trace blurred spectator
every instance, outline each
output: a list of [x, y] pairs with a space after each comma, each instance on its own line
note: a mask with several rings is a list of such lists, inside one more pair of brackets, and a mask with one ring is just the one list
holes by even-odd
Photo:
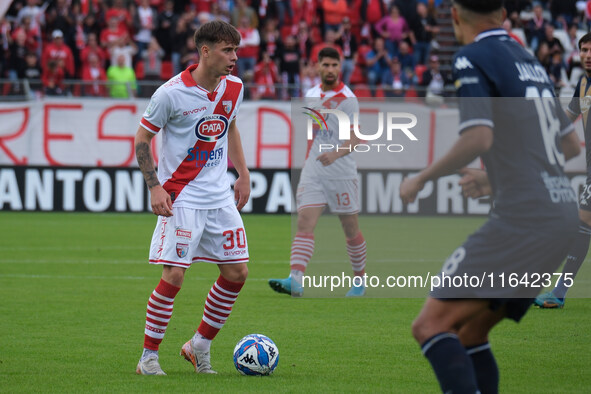
[[384, 39], [378, 36], [374, 41], [373, 49], [367, 53], [365, 57], [365, 61], [367, 69], [367, 79], [373, 96], [374, 94], [376, 85], [383, 83], [390, 71], [391, 61], [391, 57], [386, 49]]
[[125, 39], [129, 36], [126, 29], [120, 25], [119, 20], [116, 16], [110, 16], [107, 20], [107, 26], [101, 31], [100, 38], [100, 43], [105, 49], [110, 50], [110, 48], [116, 45], [121, 39]]
[[98, 43], [97, 37], [95, 33], [90, 33], [87, 37], [87, 41], [86, 46], [82, 50], [80, 56], [82, 68], [88, 64], [88, 58], [91, 54], [97, 56], [99, 60], [101, 67], [105, 68], [108, 55], [103, 48], [100, 47]]
[[408, 37], [410, 32], [408, 24], [404, 18], [400, 14], [400, 12], [397, 6], [393, 5], [390, 9], [390, 14], [384, 17], [375, 25], [375, 29], [378, 33], [385, 41], [386, 48], [391, 56], [397, 55], [400, 42]]
[[123, 55], [125, 60], [125, 65], [128, 67], [133, 67], [133, 58], [137, 51], [137, 47], [134, 42], [127, 35], [121, 38], [120, 38], [111, 45], [109, 49], [110, 61], [111, 65], [115, 64], [120, 55]]
[[343, 82], [348, 85], [350, 83], [350, 79], [355, 67], [355, 60], [357, 56], [357, 40], [355, 36], [352, 32], [352, 26], [349, 17], [344, 17], [341, 27], [337, 33], [338, 40], [337, 38], [336, 44], [341, 48], [343, 53], [341, 77]]
[[539, 1], [535, 1], [531, 4], [533, 5], [533, 16], [531, 20], [526, 24], [525, 28], [525, 32], [528, 43], [532, 50], [536, 51], [539, 44], [544, 38], [545, 34], [545, 27], [549, 22], [544, 18], [542, 5]]
[[431, 55], [429, 61], [429, 65], [428, 69], [424, 71], [421, 81], [421, 86], [426, 87], [426, 93], [425, 91], [427, 97], [438, 96], [444, 96], [444, 88], [450, 81], [440, 70], [440, 63], [438, 55]]
[[211, 4], [210, 13], [213, 20], [220, 20], [225, 22], [230, 23], [230, 19], [229, 6], [228, 2], [216, 1]]
[[509, 19], [505, 19], [502, 26], [503, 28], [511, 38], [512, 38], [522, 46], [524, 47], [525, 46], [521, 39], [516, 35], [512, 32], [512, 21]]
[[195, 14], [191, 12], [181, 14], [176, 25], [173, 29], [173, 43], [171, 55], [171, 59], [173, 64], [173, 72], [175, 75], [186, 68], [180, 58], [186, 55], [185, 51], [187, 47], [186, 43], [189, 43], [189, 39], [193, 40]]
[[285, 25], [286, 21], [286, 16], [289, 16], [289, 19], [292, 20], [294, 15], [291, 5], [291, 0], [269, 0], [270, 9], [270, 16], [277, 19], [278, 23], [278, 27], [280, 28]]
[[550, 10], [552, 18], [556, 25], [566, 30], [569, 25], [573, 23], [574, 18], [577, 14], [577, 0], [554, 0], [550, 2]]
[[25, 64], [23, 69], [19, 69], [19, 78], [25, 78], [31, 80], [41, 79], [42, 73], [41, 67], [39, 61], [39, 59], [35, 52], [28, 52], [25, 56]]
[[16, 25], [23, 25], [23, 19], [27, 17], [31, 28], [40, 31], [45, 24], [45, 10], [49, 3], [45, 3], [43, 7], [39, 7], [39, 0], [26, 0], [26, 6], [22, 7], [17, 15], [16, 20]]
[[537, 58], [541, 65], [545, 68], [547, 72], [549, 72], [551, 63], [551, 56], [547, 42], [543, 41], [538, 45], [537, 51], [535, 53]]
[[318, 74], [316, 66], [311, 63], [312, 62], [308, 62], [304, 64], [302, 69], [301, 82], [301, 89], [303, 94], [305, 95], [307, 91], [321, 82], [320, 78]]
[[[417, 18], [417, 4], [418, 4], [417, 0], [394, 0], [393, 3], [399, 10], [401, 16], [409, 23]], [[429, 3], [433, 5], [433, 2]], [[391, 1], [390, 5], [392, 5]]]
[[82, 25], [84, 33], [87, 36], [91, 34], [95, 34], [97, 38], [101, 36], [101, 27], [98, 22], [95, 15], [93, 14], [89, 14], [84, 17], [83, 23]]
[[[160, 81], [162, 73], [162, 60], [164, 56], [164, 50], [159, 45], [156, 39], [152, 38], [148, 48], [142, 53], [142, 58], [144, 73], [143, 79], [149, 81]], [[151, 97], [159, 85], [146, 85], [141, 86], [141, 97]]]
[[349, 15], [349, 9], [346, 0], [322, 0], [322, 8], [324, 12], [324, 27], [325, 31], [330, 30], [338, 31], [339, 30], [344, 18]]
[[245, 16], [250, 22], [251, 27], [258, 28], [258, 19], [257, 14], [254, 9], [247, 4], [246, 0], [237, 0], [231, 13], [231, 22], [235, 27], [239, 26], [240, 20]]
[[411, 52], [410, 45], [406, 41], [402, 41], [399, 46], [398, 57], [400, 61], [402, 69], [414, 69], [416, 65], [414, 56]]
[[193, 64], [197, 64], [199, 62], [199, 58], [197, 49], [196, 45], [192, 36], [186, 37], [186, 44], [182, 49], [180, 60], [180, 66], [182, 70], [184, 70]]
[[425, 64], [429, 56], [431, 49], [431, 43], [434, 38], [434, 35], [438, 34], [440, 30], [435, 19], [429, 12], [426, 4], [422, 3], [417, 3], [417, 16], [412, 24], [412, 31], [415, 42], [413, 44], [413, 52], [415, 64]]
[[23, 18], [23, 25], [16, 28], [12, 34], [13, 39], [19, 31], [23, 31], [26, 36], [26, 47], [28, 51], [36, 52], [38, 56], [40, 56], [41, 44], [41, 35], [39, 29], [36, 27], [32, 27], [33, 25], [28, 22], [30, 18], [28, 15]]
[[359, 8], [361, 19], [363, 21], [371, 26], [373, 26], [381, 20], [386, 14], [386, 7], [385, 3], [381, 0], [361, 0], [361, 4]]
[[562, 54], [559, 52], [555, 52], [551, 54], [551, 58], [550, 63], [548, 69], [548, 74], [553, 83], [555, 88], [559, 89], [565, 86], [568, 79], [566, 72], [566, 67], [563, 61]]
[[300, 83], [299, 73], [300, 75], [300, 55], [295, 37], [290, 35], [285, 38], [284, 43], [280, 46], [278, 52], [279, 56], [279, 69], [281, 73], [281, 81], [285, 88], [282, 93], [282, 99], [288, 99], [292, 97], [296, 97], [300, 96], [298, 87]]
[[280, 81], [279, 75], [277, 67], [271, 58], [268, 53], [263, 53], [262, 60], [255, 66], [254, 75], [254, 82], [257, 86], [252, 95], [253, 99], [257, 100], [260, 99], [277, 99], [275, 84], [279, 83]]
[[144, 50], [146, 50], [152, 39], [152, 31], [154, 30], [157, 19], [157, 11], [150, 6], [150, 0], [139, 0], [139, 4], [134, 15], [132, 15], [133, 19], [133, 25], [136, 32], [137, 32], [133, 39], [136, 41], [138, 50], [137, 51], [138, 58], [141, 58]]
[[29, 52], [26, 45], [27, 36], [24, 29], [19, 29], [15, 32], [13, 41], [9, 47], [9, 54], [7, 67], [8, 71], [8, 79], [15, 80], [22, 77], [21, 72], [24, 68], [26, 64], [26, 54]]
[[531, 5], [531, 0], [505, 0], [504, 4], [507, 11], [507, 15], [510, 15], [514, 13], [519, 14], [524, 10]]
[[260, 38], [259, 31], [251, 26], [248, 17], [244, 16], [240, 21], [240, 25], [238, 30], [242, 38], [239, 47], [237, 54], [238, 58], [237, 63], [239, 75], [242, 78], [243, 73], [249, 71], [253, 71], [258, 59], [259, 54]]
[[555, 28], [552, 24], [549, 23], [545, 25], [545, 34], [543, 40], [545, 42], [548, 44], [548, 49], [551, 55], [556, 53], [564, 54], [564, 48], [562, 44], [559, 39], [554, 36], [554, 32]]
[[573, 65], [580, 62], [580, 54], [578, 44], [579, 37], [577, 36], [578, 30], [576, 23], [569, 26], [568, 33], [568, 45], [565, 49], [565, 53], [564, 57], [567, 64], [569, 70], [572, 69]]
[[52, 59], [47, 62], [44, 62], [44, 66], [42, 76], [42, 82], [44, 94], [50, 96], [61, 96], [65, 94], [64, 77], [65, 77], [64, 72], [63, 59]]
[[340, 57], [343, 58], [343, 52], [340, 46], [336, 42], [337, 37], [337, 33], [333, 30], [326, 30], [324, 41], [316, 44], [312, 47], [310, 56], [310, 60], [315, 64], [318, 60], [318, 54], [323, 48], [330, 47], [336, 49], [339, 53]]
[[[144, 79], [154, 81], [160, 80], [160, 77], [162, 73], [162, 62], [164, 55], [164, 50], [160, 46], [155, 38], [152, 38], [149, 44], [147, 49], [143, 52], [142, 56], [142, 60], [144, 64]], [[151, 93], [150, 95], [146, 97], [151, 97]]]
[[[43, 54], [41, 62], [43, 66], [47, 65], [51, 60], [63, 60], [55, 63], [57, 68], [63, 67], [63, 76], [67, 78], [71, 78], [75, 77], [74, 58], [71, 50], [68, 46], [64, 44], [63, 33], [61, 30], [54, 30], [52, 33], [52, 42], [46, 45]], [[57, 76], [59, 73], [55, 72]]]
[[313, 45], [308, 25], [306, 21], [302, 20], [298, 24], [298, 28], [296, 38], [297, 44], [302, 60], [308, 60], [310, 56], [311, 50]]
[[64, 0], [57, 0], [53, 5], [49, 7], [46, 13], [46, 27], [47, 31], [61, 30], [64, 34], [64, 43], [73, 49], [75, 45], [75, 29], [76, 21], [72, 9], [73, 8], [70, 1]]
[[277, 47], [281, 39], [279, 31], [277, 27], [277, 23], [276, 19], [270, 18], [266, 18], [263, 29], [260, 35], [261, 43], [261, 52], [267, 53], [274, 60], [276, 56]]
[[165, 50], [165, 58], [171, 58], [173, 44], [174, 28], [178, 21], [179, 17], [174, 11], [174, 2], [171, 0], [167, 0], [164, 4], [164, 10], [158, 14], [154, 35], [158, 41], [160, 46]]
[[113, 18], [117, 20], [118, 27], [122, 30], [129, 34], [132, 29], [133, 25], [133, 21], [130, 13], [125, 6], [125, 0], [113, 0], [112, 5], [105, 13], [105, 20], [109, 21]]
[[104, 97], [106, 94], [106, 88], [105, 83], [107, 79], [104, 69], [101, 65], [99, 57], [96, 54], [92, 53], [88, 56], [85, 66], [83, 66], [81, 75], [84, 82], [84, 95], [89, 96]]
[[132, 68], [126, 65], [126, 59], [124, 55], [119, 55], [116, 59], [116, 63], [110, 66], [107, 71], [107, 78], [110, 83], [109, 88], [111, 97], [116, 98], [126, 98], [130, 97], [129, 90], [130, 88], [133, 95], [135, 95], [137, 88], [135, 72]]
[[399, 57], [393, 57], [391, 63], [390, 73], [386, 74], [382, 83], [385, 93], [386, 97], [404, 97], [406, 90], [412, 85], [412, 81], [404, 71], [398, 58]]

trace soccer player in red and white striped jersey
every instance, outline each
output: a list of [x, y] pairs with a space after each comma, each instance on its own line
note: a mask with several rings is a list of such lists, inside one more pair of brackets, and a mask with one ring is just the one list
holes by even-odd
[[[186, 269], [196, 262], [216, 263], [221, 273], [207, 296], [201, 321], [194, 336], [181, 348], [181, 355], [193, 364], [197, 373], [214, 373], [210, 361], [210, 344], [228, 318], [247, 276], [248, 247], [243, 223], [238, 211], [246, 204], [250, 193], [250, 182], [236, 121], [244, 90], [241, 80], [230, 75], [237, 59], [236, 51], [240, 42], [240, 35], [234, 27], [225, 22], [213, 21], [203, 25], [196, 31], [194, 39], [200, 55], [200, 64], [191, 66], [162, 85], [153, 95], [140, 123], [135, 142], [137, 160], [150, 191], [152, 210], [158, 217], [150, 248], [149, 263], [164, 266], [161, 280], [150, 296], [147, 307], [143, 353], [137, 367], [137, 373], [164, 375], [158, 360], [158, 350], [172, 315], [174, 300], [183, 282]], [[152, 137], [162, 133], [162, 144], [157, 175], [150, 147]], [[229, 156], [239, 174], [232, 192], [227, 174], [227, 160]]]
[[[339, 140], [338, 133], [332, 133], [328, 130], [338, 130], [338, 120], [333, 116], [327, 119], [329, 129], [318, 131], [310, 147], [301, 175], [296, 198], [298, 215], [297, 224], [297, 232], [292, 243], [290, 262], [290, 277], [283, 279], [270, 279], [269, 284], [274, 291], [299, 296], [303, 295], [302, 278], [314, 251], [314, 230], [318, 220], [327, 204], [331, 212], [338, 215], [346, 238], [347, 250], [354, 275], [361, 278], [365, 276], [366, 250], [366, 243], [358, 225], [359, 199], [357, 169], [355, 161], [349, 154], [353, 146], [361, 141], [352, 133], [351, 139], [347, 141]], [[337, 109], [351, 116], [360, 110], [354, 93], [339, 79], [341, 68], [341, 55], [334, 48], [326, 47], [318, 52], [318, 67], [321, 83], [313, 87], [306, 93], [306, 97], [318, 100], [313, 104], [318, 108]], [[361, 280], [356, 280], [346, 296], [365, 296], [365, 283]], [[326, 152], [321, 149], [322, 144], [328, 144], [339, 148]]]

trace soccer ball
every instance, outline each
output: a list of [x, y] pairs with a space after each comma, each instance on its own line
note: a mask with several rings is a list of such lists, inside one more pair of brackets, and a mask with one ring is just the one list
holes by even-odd
[[236, 369], [243, 375], [268, 375], [272, 374], [278, 363], [279, 357], [278, 349], [274, 342], [265, 335], [257, 334], [251, 334], [246, 336], [239, 341], [234, 349], [233, 358]]

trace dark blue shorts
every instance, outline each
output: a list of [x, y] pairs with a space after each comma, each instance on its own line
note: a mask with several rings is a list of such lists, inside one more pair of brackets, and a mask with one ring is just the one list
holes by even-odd
[[492, 299], [502, 299], [506, 301], [513, 299], [534, 299], [544, 287], [553, 286], [556, 280], [553, 274], [565, 258], [578, 228], [572, 220], [535, 226], [521, 226], [508, 223], [500, 219], [492, 218], [473, 234], [446, 260], [439, 275], [440, 285], [431, 291], [430, 296], [439, 299], [461, 298]]

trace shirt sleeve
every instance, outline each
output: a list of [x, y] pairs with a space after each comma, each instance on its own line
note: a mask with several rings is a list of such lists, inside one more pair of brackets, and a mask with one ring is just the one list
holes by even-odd
[[140, 122], [140, 125], [150, 132], [157, 134], [167, 123], [170, 117], [172, 107], [170, 99], [167, 93], [163, 89], [159, 88], [152, 96]]
[[581, 80], [578, 81], [573, 97], [566, 110], [575, 116], [576, 116], [580, 115], [581, 111], [580, 106], [580, 98]]
[[238, 113], [242, 102], [243, 100], [244, 89], [244, 85], [242, 85], [239, 95], [236, 102], [235, 108], [229, 120], [231, 122], [235, 119], [236, 119]]
[[453, 73], [454, 84], [457, 90], [457, 95], [459, 98], [460, 120], [459, 125], [459, 132], [461, 133], [469, 128], [477, 126], [487, 126], [494, 129], [492, 105], [491, 98], [493, 88], [490, 81], [481, 70], [476, 61], [467, 54], [461, 52], [454, 58]]

